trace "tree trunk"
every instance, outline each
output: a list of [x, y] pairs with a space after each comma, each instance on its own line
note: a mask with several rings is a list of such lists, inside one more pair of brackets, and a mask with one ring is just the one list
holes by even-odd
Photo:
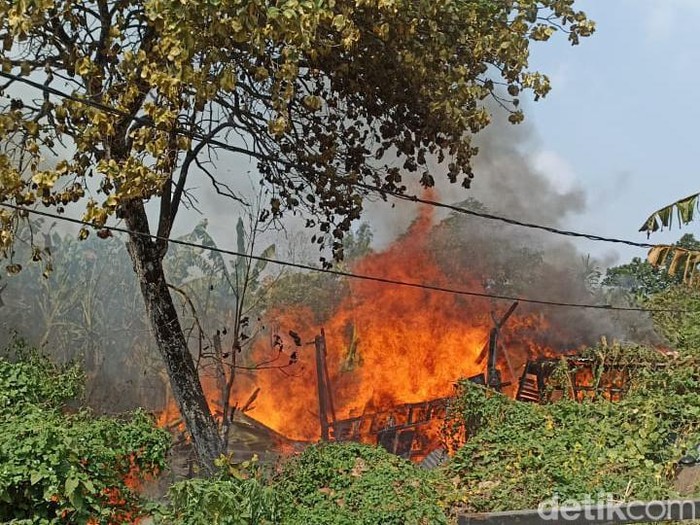
[[[165, 250], [154, 241], [144, 236], [131, 234], [128, 245], [129, 251], [140, 286], [151, 328], [156, 340], [157, 346], [165, 365], [173, 395], [192, 439], [193, 445], [202, 466], [207, 472], [213, 471], [214, 461], [223, 451], [222, 441], [219, 435], [217, 425], [211, 413], [195, 366], [179, 321], [178, 315], [165, 279], [162, 263]], [[123, 215], [130, 230], [145, 233], [149, 232], [147, 217], [142, 202], [134, 202], [125, 207]]]

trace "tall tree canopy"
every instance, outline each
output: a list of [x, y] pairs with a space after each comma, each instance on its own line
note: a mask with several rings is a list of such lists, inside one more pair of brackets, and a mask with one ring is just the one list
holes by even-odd
[[[559, 30], [574, 44], [593, 31], [593, 23], [568, 0], [272, 0], [0, 0], [0, 37], [3, 41], [2, 74], [6, 80], [0, 105], [0, 201], [28, 207], [40, 203], [60, 213], [73, 202], [81, 206], [83, 218], [99, 230], [113, 216], [123, 219], [130, 231], [129, 248], [150, 320], [180, 407], [200, 457], [208, 465], [222, 449], [168, 291], [161, 263], [168, 243], [142, 236], [151, 233], [167, 238], [188, 189], [188, 177], [197, 172], [210, 177], [214, 191], [237, 199], [227, 179], [200, 160], [209, 150], [219, 148], [254, 159], [269, 195], [264, 217], [275, 218], [290, 210], [306, 211], [309, 226], [320, 229], [319, 243], [331, 247], [336, 257], [342, 257], [342, 236], [360, 215], [367, 183], [389, 191], [404, 191], [403, 177], [416, 176], [424, 186], [433, 186], [435, 174], [427, 167], [432, 158], [451, 181], [469, 185], [474, 148], [470, 137], [490, 123], [487, 99], [494, 99], [509, 111], [514, 124], [524, 118], [519, 108], [521, 93], [528, 90], [537, 100], [550, 89], [548, 78], [527, 68], [531, 41], [546, 41]], [[0, 250], [10, 256], [20, 213], [0, 208]], [[146, 215], [148, 201], [157, 205], [158, 214]]]

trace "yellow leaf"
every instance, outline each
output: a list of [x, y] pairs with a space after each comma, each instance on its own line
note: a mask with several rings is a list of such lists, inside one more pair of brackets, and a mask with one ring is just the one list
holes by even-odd
[[220, 86], [223, 90], [228, 91], [234, 91], [236, 84], [236, 77], [234, 71], [230, 68], [225, 68], [221, 76], [220, 81]]
[[676, 274], [678, 266], [683, 259], [687, 256], [687, 251], [679, 249], [674, 249], [673, 257], [668, 269], [668, 274], [672, 276]]
[[647, 257], [648, 261], [651, 265], [656, 267], [663, 265], [664, 262], [669, 252], [671, 247], [663, 245], [659, 245], [652, 248], [650, 250]]
[[75, 66], [75, 70], [79, 75], [84, 76], [89, 73], [92, 65], [90, 59], [87, 57], [82, 57], [76, 61]]
[[279, 117], [269, 122], [268, 126], [271, 133], [275, 135], [280, 135], [286, 130], [287, 126], [287, 120], [283, 117]]

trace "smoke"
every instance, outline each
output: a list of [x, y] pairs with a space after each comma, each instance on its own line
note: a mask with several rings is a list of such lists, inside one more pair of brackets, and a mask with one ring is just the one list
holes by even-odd
[[[289, 329], [310, 340], [325, 327], [329, 382], [332, 386], [336, 413], [340, 419], [389, 408], [399, 403], [412, 403], [451, 395], [451, 386], [456, 380], [485, 372], [484, 347], [488, 345], [490, 328], [507, 312], [515, 297], [562, 303], [605, 305], [611, 300], [600, 286], [601, 262], [587, 256], [568, 238], [399, 199], [393, 203], [371, 203], [365, 216], [376, 236], [375, 252], [347, 263], [354, 272], [394, 280], [473, 292], [487, 297], [349, 279], [335, 294], [319, 293], [310, 277], [296, 295], [267, 313], [280, 327], [283, 338]], [[435, 165], [437, 187], [423, 194], [426, 198], [526, 221], [558, 226], [585, 210], [586, 194], [581, 188], [538, 169], [531, 140], [532, 130], [496, 124], [478, 140], [481, 151], [475, 163], [476, 178], [470, 191], [440, 179]], [[527, 360], [572, 351], [596, 344], [600, 339], [655, 342], [650, 319], [640, 314], [565, 306], [549, 306], [521, 301], [500, 332], [497, 356], [502, 377], [515, 386]], [[260, 391], [250, 415], [286, 435], [301, 440], [318, 438], [318, 417], [307, 408], [317, 403], [315, 353], [301, 349], [294, 373], [264, 372], [237, 382], [239, 400], [256, 391]], [[260, 361], [268, 354], [262, 345], [254, 348]], [[336, 278], [326, 277], [322, 285], [329, 289]], [[421, 187], [408, 187], [409, 193], [420, 194]], [[312, 315], [311, 307], [322, 315]]]
[[[615, 252], [601, 261], [580, 250], [573, 239], [545, 232], [443, 210], [435, 210], [432, 249], [449, 251], [444, 255], [454, 259], [451, 264], [452, 286], [460, 289], [460, 272], [478, 273], [485, 290], [519, 297], [565, 303], [594, 304], [613, 304], [612, 300], [599, 285], [602, 271], [617, 258]], [[480, 151], [474, 161], [475, 176], [469, 189], [451, 183], [439, 172], [445, 168], [434, 164], [436, 186], [430, 195], [432, 199], [527, 222], [562, 228], [572, 219], [586, 212], [587, 195], [564, 162], [548, 153], [544, 159], [536, 144], [536, 131], [529, 125], [512, 126], [498, 113], [491, 125], [475, 139]], [[645, 313], [522, 304], [518, 310], [545, 316], [551, 329], [537, 334], [544, 346], [567, 350], [578, 346], [594, 344], [604, 336], [609, 339], [654, 344], [662, 342], [653, 330], [651, 318]], [[398, 238], [418, 215], [421, 205], [398, 201], [394, 207], [381, 203], [369, 205], [367, 216], [375, 234], [376, 249], [383, 250]], [[421, 194], [421, 188], [416, 185], [409, 188], [410, 193]], [[494, 308], [505, 310], [509, 304], [505, 302]], [[449, 246], [440, 238], [449, 234]], [[618, 300], [616, 306], [628, 306]]]

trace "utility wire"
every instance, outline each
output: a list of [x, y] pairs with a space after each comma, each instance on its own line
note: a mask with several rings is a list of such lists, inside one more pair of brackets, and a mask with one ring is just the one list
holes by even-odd
[[[168, 238], [143, 232], [139, 232], [116, 226], [102, 226], [103, 229], [137, 236], [217, 253], [260, 261], [281, 266], [379, 283], [389, 285], [401, 286], [462, 296], [466, 296], [507, 301], [514, 301], [545, 306], [617, 311], [657, 313], [695, 313], [691, 310], [671, 309], [652, 309], [637, 307], [622, 307], [605, 304], [592, 304], [552, 301], [459, 289], [410, 281], [405, 281], [373, 275], [356, 273], [330, 268], [319, 268], [310, 265], [228, 250], [178, 239]], [[91, 223], [81, 220], [47, 212], [27, 208], [7, 203], [0, 203], [0, 206], [12, 209], [19, 212], [37, 215], [82, 226], [95, 227]]]
[[[375, 185], [335, 178], [344, 184], [385, 195], [389, 195], [395, 198], [449, 210], [483, 219], [496, 221], [515, 226], [543, 231], [554, 234], [600, 242], [613, 243], [648, 249], [653, 248], [654, 244], [567, 230], [535, 223], [527, 222], [498, 215], [471, 210], [466, 208], [395, 191], [388, 190]], [[78, 97], [54, 88], [17, 75], [0, 71], [0, 77], [24, 83], [34, 88], [74, 102], [83, 104], [130, 120], [146, 127], [163, 131], [171, 131], [180, 136], [191, 139], [203, 140], [212, 145], [236, 153], [243, 153], [240, 149], [233, 147], [229, 144], [207, 136], [201, 133], [181, 129], [167, 130], [156, 126], [151, 119], [133, 115], [113, 107], [88, 99]]]
[[479, 212], [458, 206], [432, 200], [421, 198], [414, 195], [405, 194], [384, 190], [378, 187], [369, 185], [362, 183], [353, 183], [354, 185], [375, 191], [386, 193], [396, 198], [441, 208], [448, 209], [452, 211], [485, 219], [499, 221], [507, 224], [531, 229], [535, 229], [559, 235], [580, 238], [595, 241], [621, 244], [648, 249], [657, 246], [652, 244], [617, 238], [601, 236], [593, 234], [571, 231], [533, 223], [526, 222], [501, 216], [483, 212]]

